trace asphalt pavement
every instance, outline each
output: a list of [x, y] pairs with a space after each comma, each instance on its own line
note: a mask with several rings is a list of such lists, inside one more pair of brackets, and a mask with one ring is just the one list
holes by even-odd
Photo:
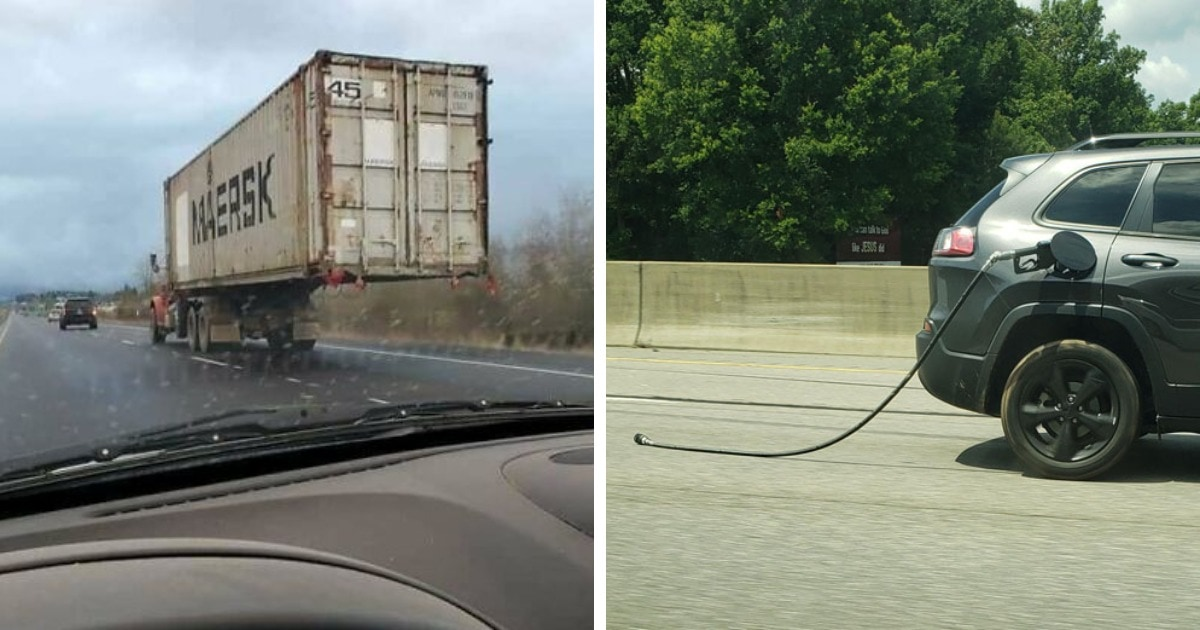
[[1007, 446], [998, 420], [958, 410], [929, 397], [915, 379], [886, 411], [859, 433], [825, 451], [795, 458], [753, 459], [660, 450], [633, 444], [633, 434], [643, 432], [656, 441], [751, 449], [783, 450], [823, 441], [855, 423], [887, 395], [913, 363], [905, 359], [608, 348], [607, 355], [607, 619], [609, 628], [1189, 628], [1200, 618], [1200, 603], [1190, 597], [1200, 586], [1199, 533], [1200, 436], [1143, 437], [1127, 461], [1103, 480], [1065, 483], [1025, 475]]
[[169, 425], [233, 409], [285, 405], [310, 405], [330, 414], [377, 405], [439, 400], [555, 400], [591, 402], [593, 398], [592, 355], [466, 348], [429, 344], [379, 343], [321, 340], [312, 352], [288, 354], [271, 353], [264, 342], [247, 341], [242, 347], [205, 354], [192, 353], [183, 340], [170, 339], [166, 344], [152, 346], [147, 328], [101, 322], [98, 329], [74, 328], [63, 331], [43, 318], [13, 315], [0, 328], [0, 461], [153, 427]]

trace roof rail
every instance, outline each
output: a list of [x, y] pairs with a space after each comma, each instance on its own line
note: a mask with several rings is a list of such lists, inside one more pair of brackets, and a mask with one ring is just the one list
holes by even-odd
[[1173, 140], [1200, 139], [1200, 132], [1148, 132], [1144, 133], [1124, 133], [1094, 136], [1070, 146], [1067, 150], [1072, 151], [1106, 149], [1133, 148], [1154, 140]]

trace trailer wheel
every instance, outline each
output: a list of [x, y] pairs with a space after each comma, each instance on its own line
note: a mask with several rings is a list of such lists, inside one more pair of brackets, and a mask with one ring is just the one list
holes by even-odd
[[211, 323], [208, 315], [201, 309], [197, 316], [197, 325], [198, 349], [200, 353], [208, 353], [212, 349], [211, 334]]
[[287, 348], [290, 341], [290, 334], [285, 330], [276, 329], [268, 332], [266, 336], [267, 343], [270, 350], [277, 353], [283, 351]]
[[199, 341], [197, 319], [197, 309], [187, 309], [188, 346], [194, 352], [199, 351]]

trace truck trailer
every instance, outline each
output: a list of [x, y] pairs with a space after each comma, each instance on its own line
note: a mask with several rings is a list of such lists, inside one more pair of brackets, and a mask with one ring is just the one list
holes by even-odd
[[311, 350], [320, 334], [311, 294], [323, 286], [440, 278], [478, 277], [487, 274], [488, 161], [487, 90], [490, 83], [486, 66], [424, 61], [319, 51], [269, 96], [163, 183], [165, 261], [149, 256], [156, 287], [150, 304], [152, 341], [160, 344], [173, 334], [199, 353], [246, 339], [266, 339], [271, 349]]

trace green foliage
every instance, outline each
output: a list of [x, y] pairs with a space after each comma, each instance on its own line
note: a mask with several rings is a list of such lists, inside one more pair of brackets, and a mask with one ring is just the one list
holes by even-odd
[[608, 5], [607, 97], [608, 253], [610, 258], [755, 261], [830, 261], [834, 240], [855, 226], [889, 216], [901, 220], [908, 262], [923, 262], [934, 231], [952, 220], [1003, 175], [996, 166], [1005, 156], [1056, 149], [1091, 134], [1146, 129], [1191, 129], [1200, 126], [1200, 92], [1187, 105], [1164, 102], [1155, 111], [1134, 76], [1146, 56], [1102, 29], [1103, 12], [1096, 0], [1044, 0], [1039, 12], [1018, 7], [1014, 0], [811, 0], [784, 3], [768, 0], [617, 0]]

